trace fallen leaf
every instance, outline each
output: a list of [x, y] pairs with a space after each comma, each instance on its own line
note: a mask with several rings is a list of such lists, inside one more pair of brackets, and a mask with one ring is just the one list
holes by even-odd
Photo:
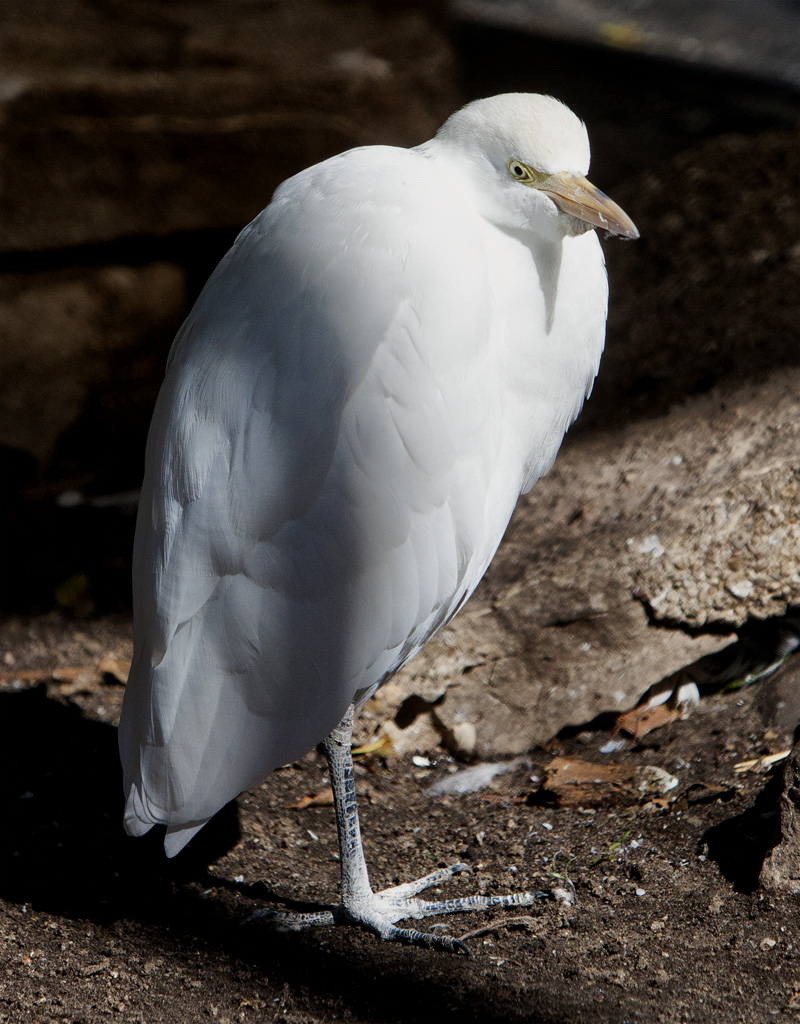
[[670, 723], [680, 717], [680, 711], [676, 708], [671, 708], [665, 703], [652, 706], [640, 706], [619, 715], [616, 721], [614, 732], [621, 731], [626, 733], [636, 740], [659, 728]]
[[393, 746], [391, 737], [385, 734], [383, 734], [373, 741], [369, 743], [356, 748], [353, 748], [351, 752], [353, 756], [364, 756], [374, 754], [387, 754], [393, 752]]
[[541, 787], [531, 795], [533, 802], [553, 802], [558, 806], [601, 806], [637, 803], [646, 798], [652, 799], [655, 792], [663, 800], [663, 795], [677, 787], [678, 781], [666, 771], [648, 766], [629, 766], [590, 762], [576, 758], [560, 756], [555, 758], [545, 770]]
[[122, 684], [126, 684], [131, 664], [129, 660], [116, 658], [107, 653], [97, 665], [59, 666], [35, 669], [15, 670], [0, 670], [0, 682], [18, 680], [29, 682], [51, 680], [59, 684], [61, 694], [67, 696], [80, 692], [91, 692], [99, 686], [104, 676], [109, 675]]
[[0, 682], [12, 682], [16, 680], [27, 682], [34, 682], [53, 678], [53, 669], [36, 669], [34, 670], [4, 670], [0, 671]]
[[0, 671], [0, 682], [19, 680], [25, 682], [53, 681], [59, 684], [60, 693], [67, 696], [83, 690], [89, 691], [98, 685], [101, 679], [101, 674], [96, 666], [64, 666], [37, 669], [6, 671]]
[[99, 672], [113, 677], [124, 686], [127, 682], [131, 666], [131, 661], [126, 659], [121, 659], [115, 658], [109, 654], [105, 654], [98, 667]]
[[761, 772], [765, 772], [778, 763], [786, 759], [791, 752], [791, 748], [777, 753], [737, 763], [733, 767], [734, 773], [741, 774], [750, 771]]
[[58, 669], [53, 671], [51, 678], [59, 684], [59, 691], [62, 696], [72, 696], [78, 693], [94, 693], [101, 687], [102, 675], [96, 668], [85, 668], [83, 669]]
[[303, 797], [298, 803], [292, 805], [288, 805], [288, 809], [303, 810], [310, 807], [315, 807], [330, 806], [334, 804], [333, 792], [330, 787], [326, 787], [315, 795]]

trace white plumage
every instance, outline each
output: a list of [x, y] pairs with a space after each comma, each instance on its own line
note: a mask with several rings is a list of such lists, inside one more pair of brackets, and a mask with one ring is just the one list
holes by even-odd
[[516, 501], [549, 467], [596, 374], [603, 344], [607, 298], [604, 261], [592, 224], [634, 238], [636, 229], [619, 208], [585, 181], [590, 150], [584, 126], [567, 108], [549, 97], [515, 94], [472, 103], [449, 119], [434, 139], [412, 150], [384, 147], [357, 148], [306, 170], [280, 185], [267, 209], [245, 228], [211, 277], [174, 343], [150, 433], [134, 554], [135, 654], [120, 727], [128, 832], [139, 835], [157, 823], [167, 824], [166, 852], [173, 855], [224, 804], [328, 736], [345, 715], [415, 654], [472, 593], [497, 548]]

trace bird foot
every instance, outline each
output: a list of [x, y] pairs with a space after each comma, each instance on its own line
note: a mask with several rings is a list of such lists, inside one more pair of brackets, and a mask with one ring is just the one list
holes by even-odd
[[464, 942], [451, 936], [398, 927], [396, 922], [407, 919], [416, 919], [454, 913], [463, 913], [486, 910], [495, 907], [512, 907], [527, 906], [547, 894], [524, 892], [498, 896], [475, 896], [444, 900], [427, 901], [416, 898], [419, 892], [448, 880], [457, 874], [470, 870], [466, 864], [458, 863], [450, 867], [436, 871], [419, 879], [358, 898], [352, 898], [328, 910], [306, 913], [283, 912], [266, 909], [255, 911], [247, 921], [262, 917], [280, 930], [300, 930], [307, 927], [353, 924], [363, 927], [387, 941], [396, 941], [426, 948], [473, 955]]

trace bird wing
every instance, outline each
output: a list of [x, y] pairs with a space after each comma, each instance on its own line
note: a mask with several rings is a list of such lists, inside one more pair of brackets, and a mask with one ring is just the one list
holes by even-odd
[[[128, 805], [125, 825], [136, 834], [161, 821], [176, 831], [170, 853], [225, 803], [328, 735], [354, 696], [368, 693], [417, 650], [475, 585], [500, 538], [487, 542], [485, 497], [495, 438], [486, 352], [490, 299], [475, 230], [446, 187], [434, 180], [423, 156], [374, 146], [342, 155], [286, 181], [263, 214], [245, 229], [213, 275], [175, 341], [150, 432], [134, 555], [135, 655], [120, 730]], [[466, 384], [475, 401], [467, 411], [449, 392]]]

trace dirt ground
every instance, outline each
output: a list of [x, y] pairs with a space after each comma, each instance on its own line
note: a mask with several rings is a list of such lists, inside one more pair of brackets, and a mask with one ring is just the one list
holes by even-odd
[[546, 894], [533, 908], [449, 919], [449, 933], [466, 936], [472, 959], [390, 945], [350, 928], [284, 935], [247, 916], [260, 906], [313, 906], [335, 899], [338, 871], [332, 807], [292, 807], [324, 789], [325, 761], [316, 751], [226, 808], [182, 856], [168, 863], [155, 833], [136, 841], [123, 836], [115, 724], [123, 690], [112, 669], [130, 654], [128, 621], [105, 619], [79, 625], [53, 616], [34, 620], [11, 619], [0, 628], [0, 655], [5, 659], [0, 705], [4, 821], [0, 846], [0, 1022], [185, 1021], [377, 1021], [696, 1022], [793, 1020], [800, 1014], [800, 927], [796, 898], [767, 896], [755, 884], [764, 854], [774, 839], [781, 764], [768, 771], [737, 771], [735, 765], [784, 750], [791, 741], [786, 708], [800, 698], [800, 665], [790, 659], [778, 673], [745, 690], [705, 698], [691, 716], [654, 731], [609, 758], [614, 764], [658, 765], [679, 780], [667, 798], [639, 801], [622, 795], [597, 807], [552, 807], [539, 791], [543, 769], [558, 754], [599, 762], [608, 731], [587, 729], [539, 750], [478, 794], [432, 798], [427, 789], [455, 768], [443, 751], [428, 768], [390, 755], [361, 758], [357, 767], [366, 849], [374, 883], [383, 887], [462, 859], [473, 869], [447, 885], [447, 894], [538, 889]]

